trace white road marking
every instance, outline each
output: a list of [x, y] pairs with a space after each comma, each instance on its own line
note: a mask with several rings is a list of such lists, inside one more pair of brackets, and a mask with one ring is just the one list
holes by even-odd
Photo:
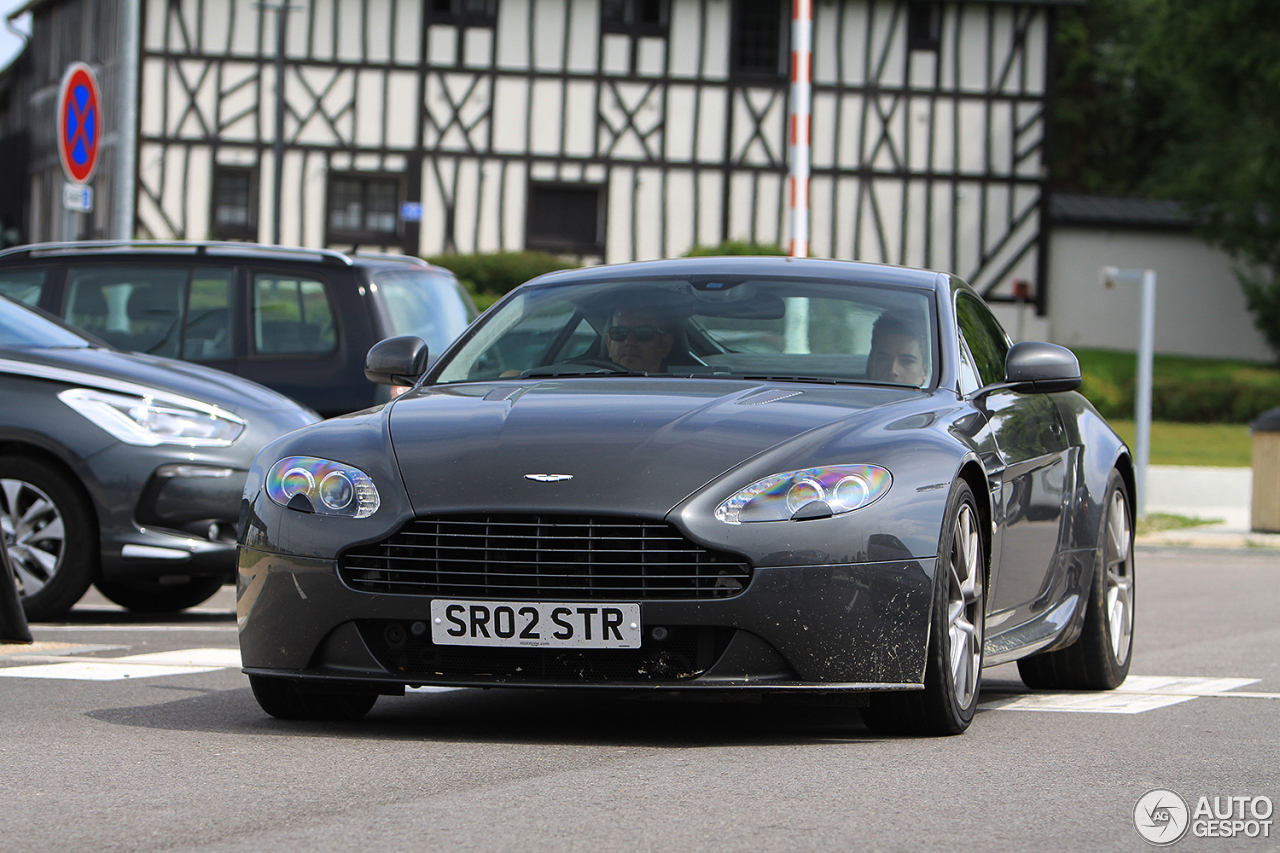
[[1280, 694], [1248, 693], [1231, 693], [1237, 688], [1256, 683], [1260, 679], [1147, 676], [1129, 676], [1120, 687], [1112, 691], [1087, 692], [1035, 693], [996, 699], [981, 704], [979, 709], [1073, 713], [1135, 714], [1170, 706], [1202, 697], [1280, 698]]
[[214, 671], [226, 668], [237, 668], [241, 667], [239, 650], [227, 648], [200, 648], [109, 658], [79, 657], [65, 662], [0, 668], [0, 677], [104, 681], [154, 677]]

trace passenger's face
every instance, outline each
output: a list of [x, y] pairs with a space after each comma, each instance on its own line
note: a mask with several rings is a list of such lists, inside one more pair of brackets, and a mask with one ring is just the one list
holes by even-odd
[[[629, 370], [637, 372], [655, 372], [660, 369], [662, 360], [670, 351], [674, 339], [671, 334], [659, 332], [657, 317], [652, 312], [641, 309], [623, 309], [615, 312], [606, 331], [608, 354], [613, 361]], [[625, 335], [622, 340], [615, 340], [611, 332]]]
[[926, 368], [918, 340], [910, 335], [893, 335], [880, 338], [869, 356], [868, 377], [874, 381], [887, 382], [919, 386], [924, 385]]

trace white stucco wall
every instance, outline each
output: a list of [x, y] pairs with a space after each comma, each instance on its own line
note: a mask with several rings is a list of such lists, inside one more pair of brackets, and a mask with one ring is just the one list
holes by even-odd
[[1157, 277], [1155, 352], [1160, 353], [1273, 361], [1275, 357], [1254, 325], [1228, 256], [1186, 232], [1144, 231], [1073, 227], [1055, 227], [1049, 240], [1049, 340], [1062, 345], [1134, 351], [1137, 347], [1141, 289], [1137, 286], [1121, 286], [1108, 290], [1099, 283], [1102, 267], [1155, 269]]

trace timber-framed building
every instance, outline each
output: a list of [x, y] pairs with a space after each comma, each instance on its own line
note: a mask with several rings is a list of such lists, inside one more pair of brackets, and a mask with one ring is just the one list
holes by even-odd
[[[28, 242], [85, 237], [249, 239], [295, 245], [376, 248], [424, 255], [536, 248], [610, 262], [671, 256], [731, 239], [788, 245], [789, 0], [117, 0], [31, 0], [31, 42], [0, 80], [0, 149], [25, 159], [18, 213], [0, 210]], [[930, 267], [957, 272], [995, 301], [1012, 298], [1013, 280], [1044, 280], [1054, 22], [1058, 7], [1075, 0], [814, 0], [810, 254]], [[53, 119], [59, 79], [73, 60], [91, 64], [101, 79], [105, 125], [92, 214], [65, 214]], [[283, 62], [276, 62], [283, 19]]]

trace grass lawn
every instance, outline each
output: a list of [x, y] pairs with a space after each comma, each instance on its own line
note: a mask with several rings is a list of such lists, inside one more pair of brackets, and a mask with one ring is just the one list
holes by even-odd
[[[1247, 425], [1152, 422], [1151, 429], [1150, 463], [1154, 465], [1179, 465], [1229, 467], [1247, 467], [1251, 466], [1252, 438]], [[1135, 422], [1112, 420], [1111, 425], [1135, 452]]]

